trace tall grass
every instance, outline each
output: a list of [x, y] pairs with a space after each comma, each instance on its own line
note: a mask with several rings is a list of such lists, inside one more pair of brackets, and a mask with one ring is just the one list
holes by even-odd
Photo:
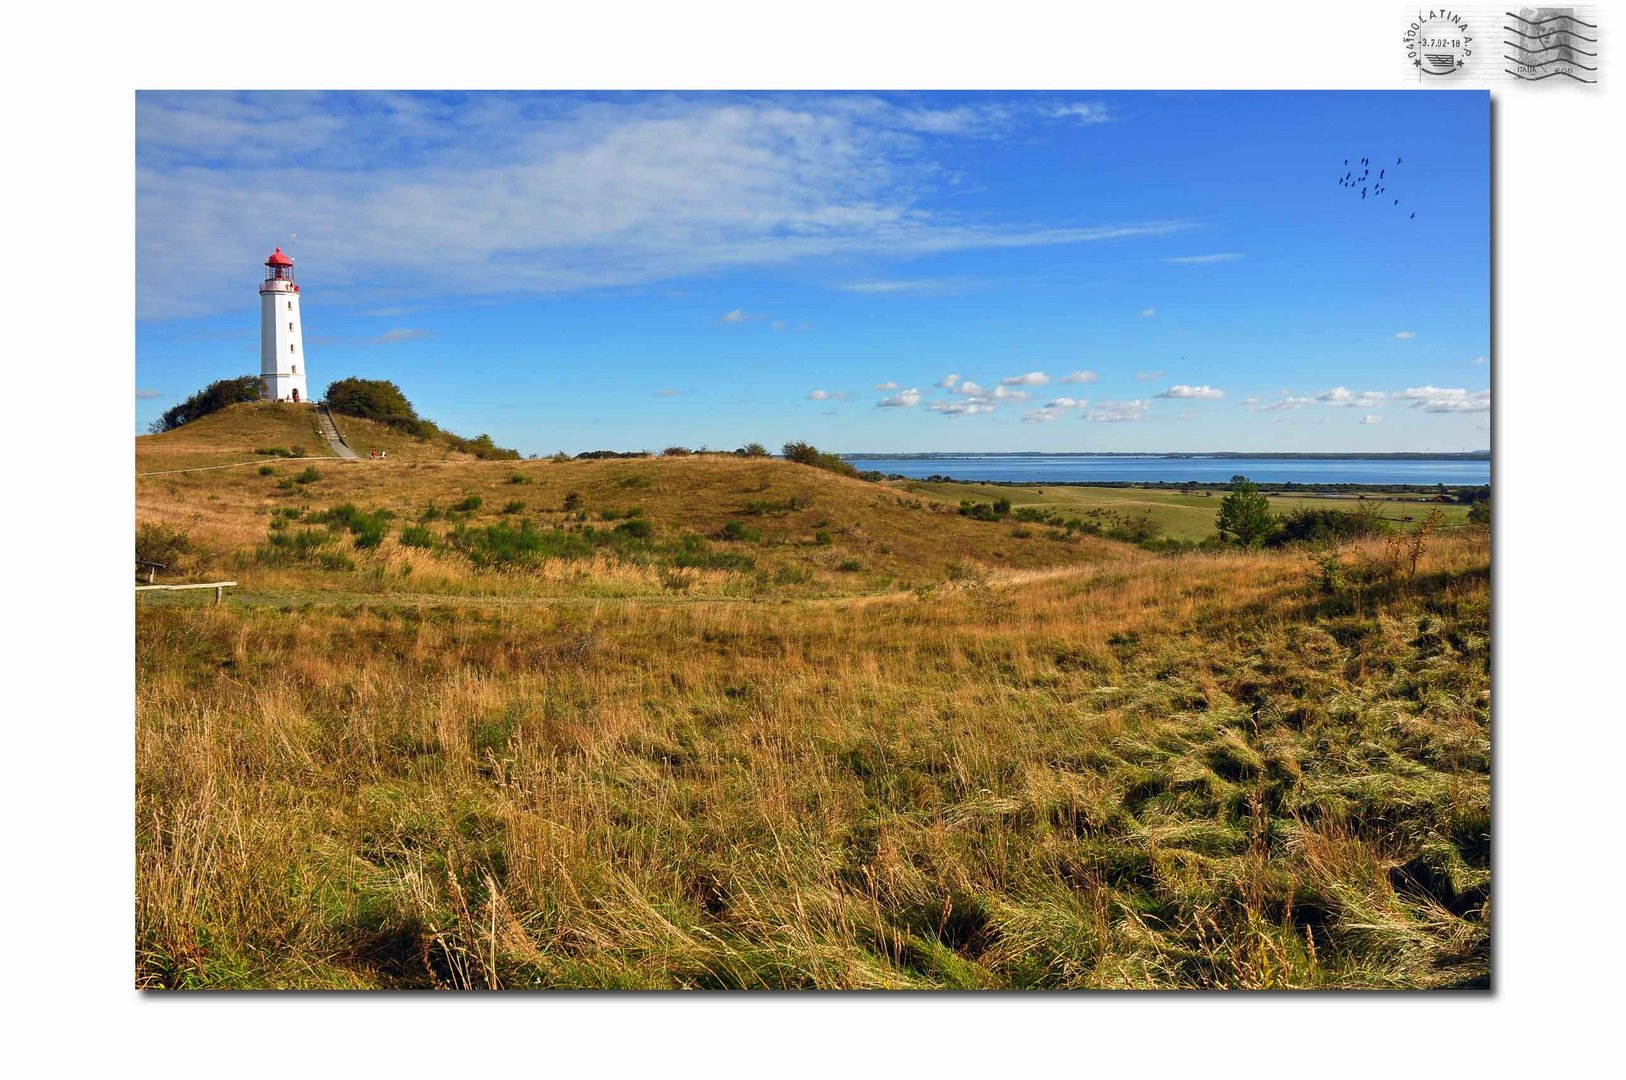
[[[1227, 552], [992, 571], [966, 566], [927, 589], [828, 601], [695, 599], [675, 568], [663, 602], [534, 605], [403, 597], [302, 605], [295, 618], [272, 603], [143, 605], [138, 611], [137, 981], [141, 986], [668, 987], [1413, 987], [1482, 985], [1489, 973], [1489, 586], [1486, 536], [1437, 533], [1404, 572], [1372, 581], [1358, 607], [1315, 586], [1297, 552]], [[576, 543], [524, 522], [453, 531], [515, 545]], [[609, 581], [616, 571], [599, 550], [577, 568]], [[458, 553], [383, 549], [432, 567]], [[1354, 546], [1348, 557], [1382, 562], [1381, 547]]]

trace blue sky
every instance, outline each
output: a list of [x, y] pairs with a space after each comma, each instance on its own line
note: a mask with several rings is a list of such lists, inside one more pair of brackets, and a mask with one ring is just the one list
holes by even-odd
[[[1489, 444], [1489, 98], [1484, 92], [564, 94], [142, 93], [137, 95], [137, 428], [211, 379], [258, 371], [258, 284], [265, 255], [294, 234], [312, 392], [348, 375], [395, 380], [423, 414], [462, 434], [486, 433], [527, 453], [809, 441], [833, 451], [1348, 451], [1485, 449]], [[1364, 156], [1372, 160], [1367, 199], [1338, 180]]]

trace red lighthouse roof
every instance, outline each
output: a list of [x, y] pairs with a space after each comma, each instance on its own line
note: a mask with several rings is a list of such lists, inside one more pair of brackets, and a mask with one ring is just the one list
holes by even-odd
[[265, 265], [272, 267], [291, 267], [293, 264], [293, 260], [282, 252], [279, 245], [274, 252], [266, 261]]

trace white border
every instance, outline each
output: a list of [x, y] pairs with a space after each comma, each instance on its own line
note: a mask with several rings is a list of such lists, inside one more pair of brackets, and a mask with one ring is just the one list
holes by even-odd
[[[1615, 936], [1621, 711], [1618, 468], [1623, 401], [1620, 273], [1619, 116], [1607, 88], [1535, 94], [1497, 87], [1497, 441], [1496, 994], [1459, 996], [952, 995], [507, 997], [500, 1000], [370, 995], [140, 997], [131, 990], [132, 647], [126, 570], [131, 504], [133, 89], [171, 87], [1390, 88], [1408, 8], [1383, 4], [1226, 5], [1182, 0], [1144, 5], [909, 3], [623, 3], [566, 10], [480, 2], [278, 4], [276, 36], [264, 6], [210, 2], [88, 9], [30, 5], [9, 15], [6, 283], [19, 324], [6, 327], [9, 395], [8, 591], [23, 593], [6, 623], [9, 746], [6, 981], [14, 1059], [58, 1071], [217, 1072], [246, 1076], [424, 1073], [512, 1066], [529, 1073], [788, 1074], [952, 1071], [1013, 1075], [1033, 1068], [1249, 1076], [1286, 1069], [1330, 1076], [1420, 1072], [1435, 1062], [1465, 1076], [1512, 1065], [1577, 1072], [1605, 1045], [1621, 956]], [[1622, 9], [1603, 4], [1598, 20], [1609, 34]]]

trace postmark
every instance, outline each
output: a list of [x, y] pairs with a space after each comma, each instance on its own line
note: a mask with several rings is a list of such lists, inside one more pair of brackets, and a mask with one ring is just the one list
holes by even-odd
[[1473, 55], [1474, 37], [1465, 15], [1454, 11], [1437, 9], [1419, 13], [1406, 32], [1407, 56], [1420, 75], [1435, 77], [1454, 75], [1464, 68]]

